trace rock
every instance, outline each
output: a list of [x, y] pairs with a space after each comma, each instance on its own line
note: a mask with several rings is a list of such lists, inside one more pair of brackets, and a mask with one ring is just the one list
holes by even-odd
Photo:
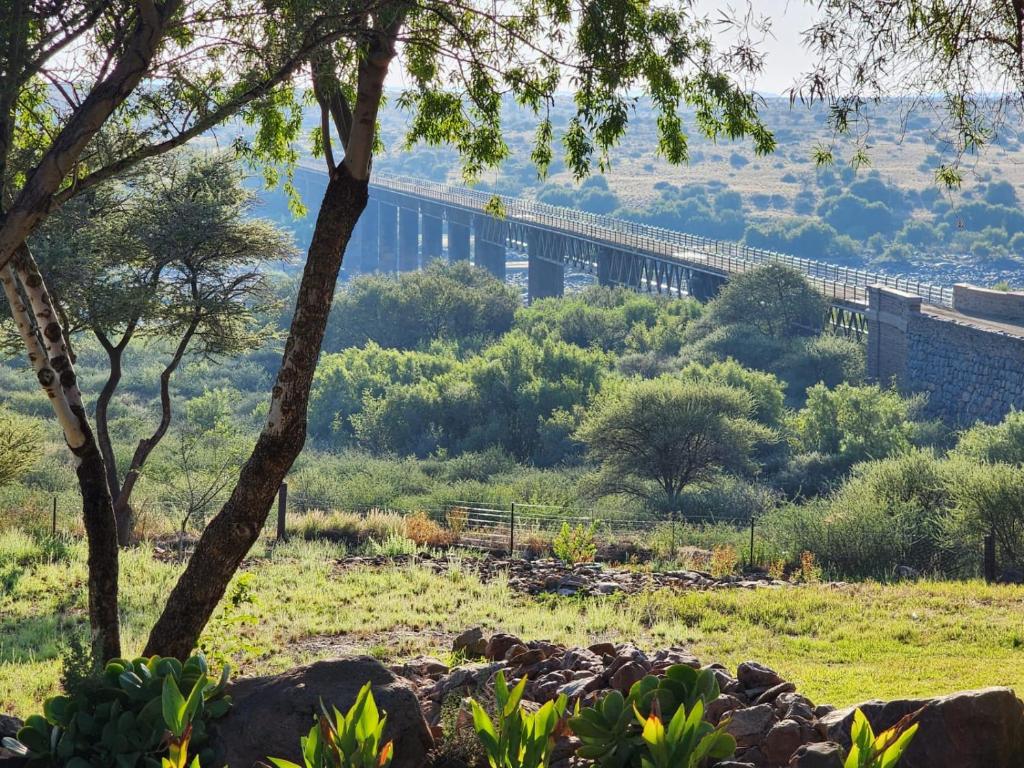
[[788, 765], [790, 760], [794, 753], [803, 743], [803, 730], [797, 721], [785, 719], [775, 724], [765, 737], [763, 748], [764, 755], [771, 765], [782, 766]]
[[301, 759], [299, 738], [308, 733], [321, 698], [327, 707], [335, 706], [344, 713], [348, 710], [362, 686], [368, 681], [373, 682], [373, 692], [378, 707], [388, 715], [384, 737], [395, 742], [393, 768], [419, 768], [433, 744], [431, 736], [415, 695], [407, 682], [397, 677], [373, 658], [364, 656], [318, 662], [274, 676], [241, 679], [231, 684], [228, 691], [234, 700], [228, 715], [215, 723], [211, 735], [220, 757], [219, 764], [237, 768], [249, 768], [271, 756], [297, 761]]
[[612, 688], [624, 694], [628, 694], [630, 688], [637, 682], [638, 682], [646, 675], [647, 671], [643, 665], [634, 661], [630, 661], [619, 667], [612, 676], [610, 682]]
[[725, 731], [733, 735], [737, 742], [739, 748], [759, 746], [776, 721], [776, 716], [772, 707], [765, 704], [732, 711], [725, 726]]
[[484, 655], [488, 660], [495, 661], [504, 659], [509, 649], [516, 645], [523, 645], [522, 641], [518, 638], [510, 634], [504, 633], [497, 633], [488, 640], [485, 648]]
[[3, 714], [0, 714], [0, 739], [6, 737], [15, 738], [18, 731], [23, 725], [23, 721], [16, 717]]
[[482, 628], [478, 627], [474, 627], [463, 632], [454, 639], [452, 648], [455, 653], [463, 652], [467, 657], [480, 657], [484, 655], [487, 647], [487, 642], [484, 638]]
[[791, 682], [783, 682], [770, 688], [758, 696], [754, 703], [759, 704], [772, 703], [781, 695], [787, 693], [793, 693], [797, 690], [795, 684]]
[[783, 678], [771, 669], [753, 661], [748, 661], [740, 664], [737, 671], [737, 678], [743, 687], [747, 689], [755, 689], [760, 688], [769, 689], [784, 682]]
[[606, 656], [614, 656], [616, 652], [614, 644], [609, 642], [602, 642], [591, 645], [587, 650], [599, 657]]
[[410, 675], [417, 675], [423, 677], [437, 677], [448, 673], [449, 667], [438, 659], [431, 657], [420, 656], [413, 659], [392, 669], [395, 673], [406, 677]]
[[834, 742], [822, 742], [813, 744], [807, 744], [799, 747], [793, 755], [788, 765], [792, 768], [843, 768], [845, 752], [840, 745]]
[[718, 698], [713, 700], [707, 704], [705, 711], [705, 718], [712, 724], [717, 725], [727, 713], [745, 706], [737, 697], [727, 694], [721, 694]]
[[[925, 707], [918, 718], [919, 730], [900, 762], [899, 768], [1016, 768], [1024, 765], [1024, 705], [1009, 688], [995, 687], [981, 690], [962, 692], [931, 700], [899, 700], [888, 702], [872, 701], [859, 705], [877, 733], [893, 725], [904, 716]], [[818, 724], [826, 737], [845, 746], [849, 745], [849, 734], [855, 707], [828, 713]]]
[[898, 581], [916, 581], [920, 578], [917, 570], [910, 566], [904, 565], [899, 565], [894, 570], [894, 578]]
[[602, 582], [597, 582], [594, 588], [599, 594], [612, 594], [619, 591], [622, 587], [619, 583], [612, 581], [600, 581]]

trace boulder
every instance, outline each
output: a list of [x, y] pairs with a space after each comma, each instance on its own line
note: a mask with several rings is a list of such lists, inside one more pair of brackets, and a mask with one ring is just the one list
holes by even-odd
[[[995, 687], [981, 690], [962, 692], [930, 700], [907, 699], [888, 702], [870, 701], [859, 705], [876, 732], [889, 728], [904, 716], [925, 707], [918, 719], [919, 730], [900, 762], [900, 768], [1017, 768], [1024, 765], [1024, 705], [1010, 688]], [[850, 743], [850, 732], [855, 706], [826, 714], [818, 724], [824, 736], [847, 747]]]
[[361, 687], [368, 681], [372, 682], [375, 700], [379, 708], [388, 715], [384, 736], [395, 743], [392, 768], [418, 768], [423, 765], [433, 742], [416, 697], [410, 685], [372, 658], [366, 656], [317, 662], [274, 676], [241, 679], [231, 684], [228, 691], [234, 702], [228, 715], [215, 723], [211, 736], [220, 758], [220, 764], [236, 768], [250, 768], [270, 756], [301, 762], [299, 738], [308, 734], [321, 699], [327, 707], [335, 706], [344, 713], [351, 707]]

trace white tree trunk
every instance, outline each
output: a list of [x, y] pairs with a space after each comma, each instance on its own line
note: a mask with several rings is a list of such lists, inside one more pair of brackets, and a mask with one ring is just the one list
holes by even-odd
[[10, 263], [0, 271], [0, 281], [3, 287], [21, 338], [26, 347], [29, 358], [38, 380], [48, 397], [70, 448], [80, 448], [87, 441], [80, 420], [74, 412], [61, 384], [56, 371], [51, 367], [48, 354], [39, 338], [32, 314], [26, 306], [18, 289], [18, 282]]

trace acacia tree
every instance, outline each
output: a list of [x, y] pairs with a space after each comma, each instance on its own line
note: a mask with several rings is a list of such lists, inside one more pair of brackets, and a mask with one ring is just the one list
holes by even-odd
[[669, 510], [673, 517], [680, 509], [682, 492], [690, 485], [713, 478], [720, 473], [743, 473], [755, 470], [752, 454], [757, 446], [775, 440], [775, 431], [752, 420], [753, 402], [749, 394], [741, 389], [708, 382], [688, 381], [669, 375], [647, 380], [636, 379], [608, 389], [600, 395], [585, 416], [576, 436], [586, 447], [588, 455], [600, 465], [594, 489], [598, 495], [625, 494]]
[[[190, 652], [239, 564], [259, 535], [279, 485], [304, 444], [309, 392], [344, 248], [367, 199], [372, 156], [377, 146], [376, 119], [389, 69], [398, 55], [411, 85], [398, 99], [411, 113], [408, 139], [456, 145], [470, 178], [508, 155], [501, 124], [502, 100], [513, 97], [539, 116], [533, 158], [543, 170], [551, 159], [556, 130], [549, 111], [563, 82], [575, 89], [573, 117], [559, 130], [568, 166], [578, 177], [609, 163], [611, 151], [625, 131], [632, 106], [646, 97], [658, 115], [659, 150], [672, 163], [687, 160], [687, 143], [681, 108], [693, 105], [695, 128], [712, 137], [752, 137], [756, 151], [770, 152], [775, 142], [757, 116], [757, 99], [734, 78], [761, 67], [745, 34], [724, 50], [691, 0], [656, 6], [640, 0], [510, 0], [500, 3], [365, 0], [354, 2], [255, 2], [242, 13], [236, 2], [217, 19], [218, 5], [195, 7], [180, 0], [139, 0], [138, 6], [104, 5], [79, 23], [97, 54], [73, 60], [88, 64], [84, 79], [95, 84], [80, 104], [72, 91], [66, 120], [53, 130], [32, 134], [43, 138], [23, 184], [15, 179], [0, 235], [0, 274], [24, 340], [76, 456], [90, 549], [90, 618], [105, 657], [118, 654], [116, 536], [102, 455], [94, 443], [56, 310], [24, 239], [55, 205], [144, 159], [201, 133], [258, 98], [247, 114], [261, 125], [253, 144], [238, 144], [244, 154], [284, 162], [296, 157], [290, 143], [300, 129], [291, 79], [306, 62], [322, 119], [313, 141], [330, 173], [299, 288], [282, 362], [273, 387], [267, 422], [226, 504], [207, 526], [149, 638], [145, 652], [183, 657]], [[34, 58], [32, 66], [20, 65], [8, 111], [1, 116], [11, 127], [28, 113], [23, 93], [34, 92], [37, 113], [50, 107]], [[97, 169], [76, 167], [104, 124], [129, 133], [126, 155]], [[221, 68], [195, 65], [195, 50], [239, 61], [237, 81]], [[41, 38], [37, 23], [19, 38], [30, 44]], [[174, 134], [168, 141], [153, 140], [162, 130]], [[47, 11], [24, 1], [42, 20]], [[60, 50], [43, 42], [50, 60]]]
[[282, 111], [296, 100], [290, 80], [316, 50], [357, 26], [350, 8], [326, 2], [306, 25], [293, 22], [293, 0], [237, 0], [229, 5], [193, 0], [0, 0], [0, 165], [0, 280], [28, 359], [52, 407], [75, 462], [88, 542], [89, 615], [97, 657], [119, 656], [118, 552], [115, 522], [103, 458], [87, 416], [62, 318], [52, 300], [63, 288], [46, 284], [26, 240], [51, 212], [84, 191], [125, 172], [142, 161], [175, 148], [238, 114], [259, 126], [254, 142], [237, 147], [250, 157], [279, 162], [293, 158], [279, 139]]
[[[290, 239], [266, 221], [244, 218], [255, 196], [244, 188], [242, 173], [231, 153], [208, 155], [180, 151], [141, 165], [127, 182], [102, 184], [71, 200], [41, 226], [29, 241], [46, 283], [63, 286], [60, 295], [51, 295], [69, 337], [86, 331], [96, 339], [108, 357], [107, 379], [95, 402], [96, 437], [104, 462], [121, 545], [131, 542], [134, 514], [130, 498], [149, 457], [167, 433], [172, 420], [171, 378], [187, 355], [211, 359], [233, 356], [259, 345], [271, 331], [258, 322], [258, 314], [270, 308], [272, 295], [261, 264], [291, 258]], [[124, 357], [132, 343], [153, 342], [167, 347], [167, 359], [158, 377], [160, 417], [150, 433], [138, 441], [125, 468], [119, 468], [109, 425], [109, 407], [122, 378]], [[58, 276], [73, 273], [77, 279], [64, 285]]]
[[[965, 154], [976, 154], [1004, 128], [1016, 133], [1024, 108], [1024, 3], [1019, 0], [828, 0], [817, 2], [820, 17], [804, 34], [805, 44], [818, 61], [791, 92], [791, 98], [827, 102], [830, 122], [837, 133], [853, 135], [859, 145], [853, 163], [868, 161], [871, 123], [869, 106], [885, 97], [897, 97], [906, 111], [927, 109], [939, 115], [951, 154], [936, 169], [936, 180], [950, 187], [961, 185], [960, 161]], [[818, 162], [831, 162], [831, 147], [819, 147]]]

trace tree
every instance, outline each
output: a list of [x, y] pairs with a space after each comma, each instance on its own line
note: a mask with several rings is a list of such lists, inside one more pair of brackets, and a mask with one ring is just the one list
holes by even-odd
[[[400, 52], [410, 85], [398, 102], [412, 112], [407, 140], [454, 144], [470, 177], [508, 155], [501, 124], [503, 94], [514, 96], [539, 115], [533, 157], [542, 170], [550, 163], [555, 132], [549, 112], [562, 81], [569, 80], [578, 93], [562, 138], [568, 167], [578, 178], [607, 163], [637, 99], [647, 97], [656, 107], [660, 151], [672, 162], [683, 162], [688, 152], [680, 106], [696, 104], [695, 127], [711, 138], [752, 136], [756, 152], [770, 152], [775, 142], [758, 117], [756, 98], [733, 78], [762, 66], [742, 33], [737, 44], [721, 52], [709, 21], [696, 15], [689, 1], [673, 9], [630, 0], [603, 0], [575, 8], [557, 0], [515, 0], [496, 8], [492, 3], [453, 5], [429, 0], [348, 3], [276, 1], [224, 6], [185, 8], [184, 0], [139, 0], [138, 6], [84, 4], [76, 29], [92, 47], [72, 62], [86, 71], [58, 76], [74, 80], [66, 108], [54, 126], [30, 122], [29, 136], [19, 141], [37, 150], [30, 160], [3, 180], [13, 191], [0, 231], [0, 276], [25, 343], [77, 458], [90, 551], [90, 619], [102, 655], [118, 656], [116, 533], [103, 458], [94, 441], [52, 295], [24, 242], [32, 230], [57, 205], [142, 160], [185, 142], [239, 112], [260, 126], [252, 143], [237, 143], [244, 155], [286, 165], [297, 157], [292, 143], [301, 127], [293, 81], [301, 66], [308, 66], [321, 120], [311, 139], [331, 175], [320, 207], [264, 429], [227, 502], [206, 528], [151, 634], [145, 652], [184, 657], [189, 653], [230, 580], [262, 528], [279, 485], [303, 446], [309, 393], [345, 246], [367, 199], [378, 112], [389, 67]], [[50, 8], [22, 1], [44, 23], [7, 24], [6, 56], [31, 51], [10, 67], [0, 98], [0, 134], [5, 138], [47, 106], [40, 71], [54, 69], [68, 26], [66, 16], [48, 22]], [[103, 153], [89, 151], [104, 143], [122, 149], [117, 159], [101, 165]], [[0, 153], [7, 162], [10, 140]], [[199, 54], [214, 60], [198, 65]]]
[[49, 214], [74, 197], [150, 158], [175, 148], [237, 114], [260, 126], [254, 143], [239, 142], [238, 148], [249, 156], [279, 163], [295, 157], [280, 135], [298, 128], [282, 119], [281, 111], [296, 103], [294, 90], [286, 84], [316, 50], [365, 24], [346, 7], [308, 8], [316, 20], [304, 26], [289, 18], [291, 2], [239, 2], [224, 6], [173, 0], [3, 0], [0, 30], [0, 257], [0, 280], [28, 359], [50, 403], [75, 462], [88, 544], [89, 616], [96, 656], [107, 659], [121, 654], [118, 609], [119, 570], [116, 526], [103, 457], [85, 410], [62, 315], [55, 301], [65, 286], [50, 286], [44, 279], [26, 241]]
[[909, 448], [916, 429], [915, 418], [925, 402], [923, 396], [904, 397], [894, 390], [887, 390], [875, 385], [856, 386], [843, 383], [831, 390], [821, 383], [807, 389], [807, 404], [792, 420], [793, 431], [802, 450], [838, 455], [848, 462], [881, 459]]
[[757, 469], [750, 457], [757, 446], [775, 440], [775, 431], [754, 421], [752, 398], [746, 391], [707, 381], [685, 381], [668, 375], [650, 380], [632, 380], [602, 392], [585, 416], [576, 436], [586, 446], [588, 455], [600, 467], [595, 489], [599, 495], [626, 494], [658, 506], [665, 505], [673, 514], [680, 509], [681, 493], [687, 486], [713, 478], [718, 473], [745, 473]]
[[437, 339], [457, 341], [461, 344], [487, 342], [509, 330], [520, 302], [518, 291], [495, 278], [486, 271], [467, 262], [459, 262], [449, 265], [437, 260], [421, 272], [401, 274], [397, 280], [387, 275], [361, 276], [339, 291], [328, 324], [325, 350], [336, 351], [373, 342], [387, 348], [414, 349]]
[[815, 335], [822, 330], [828, 306], [823, 296], [815, 290], [803, 275], [792, 268], [777, 264], [767, 264], [732, 277], [713, 300], [708, 304], [700, 321], [692, 326], [698, 338], [712, 329], [739, 324], [772, 340], [787, 340], [794, 337]]
[[[108, 357], [108, 376], [95, 404], [97, 442], [103, 457], [121, 545], [131, 542], [133, 524], [132, 493], [149, 457], [168, 431], [174, 414], [169, 381], [186, 356], [220, 359], [257, 347], [270, 332], [257, 321], [257, 314], [271, 307], [271, 292], [260, 267], [268, 262], [291, 258], [289, 238], [267, 222], [244, 217], [254, 197], [242, 185], [242, 174], [233, 157], [226, 153], [207, 155], [180, 151], [142, 165], [127, 183], [106, 182], [73, 199], [45, 222], [29, 241], [46, 283], [59, 284], [62, 273], [78, 276], [56, 299], [71, 338], [82, 332], [93, 335]], [[152, 432], [138, 442], [125, 469], [118, 468], [107, 412], [123, 375], [124, 356], [133, 344], [155, 341], [167, 345], [167, 360], [159, 373], [160, 417]]]
[[[853, 158], [858, 166], [868, 159], [871, 121], [864, 108], [888, 95], [895, 95], [911, 108], [931, 110], [939, 115], [943, 141], [948, 141], [955, 155], [936, 166], [936, 179], [949, 186], [958, 186], [963, 178], [958, 168], [962, 155], [976, 153], [996, 136], [1008, 120], [1011, 131], [1016, 131], [1024, 96], [1024, 6], [1017, 0], [980, 0], [973, 2], [918, 0], [827, 0], [819, 4], [819, 20], [804, 33], [806, 45], [818, 59], [790, 97], [829, 103], [829, 122], [837, 133], [854, 135], [859, 147]], [[831, 148], [822, 146], [815, 151], [820, 163], [832, 161]]]
[[0, 406], [0, 488], [15, 480], [35, 463], [38, 457], [37, 453], [40, 442], [37, 426], [28, 419], [17, 415]]

